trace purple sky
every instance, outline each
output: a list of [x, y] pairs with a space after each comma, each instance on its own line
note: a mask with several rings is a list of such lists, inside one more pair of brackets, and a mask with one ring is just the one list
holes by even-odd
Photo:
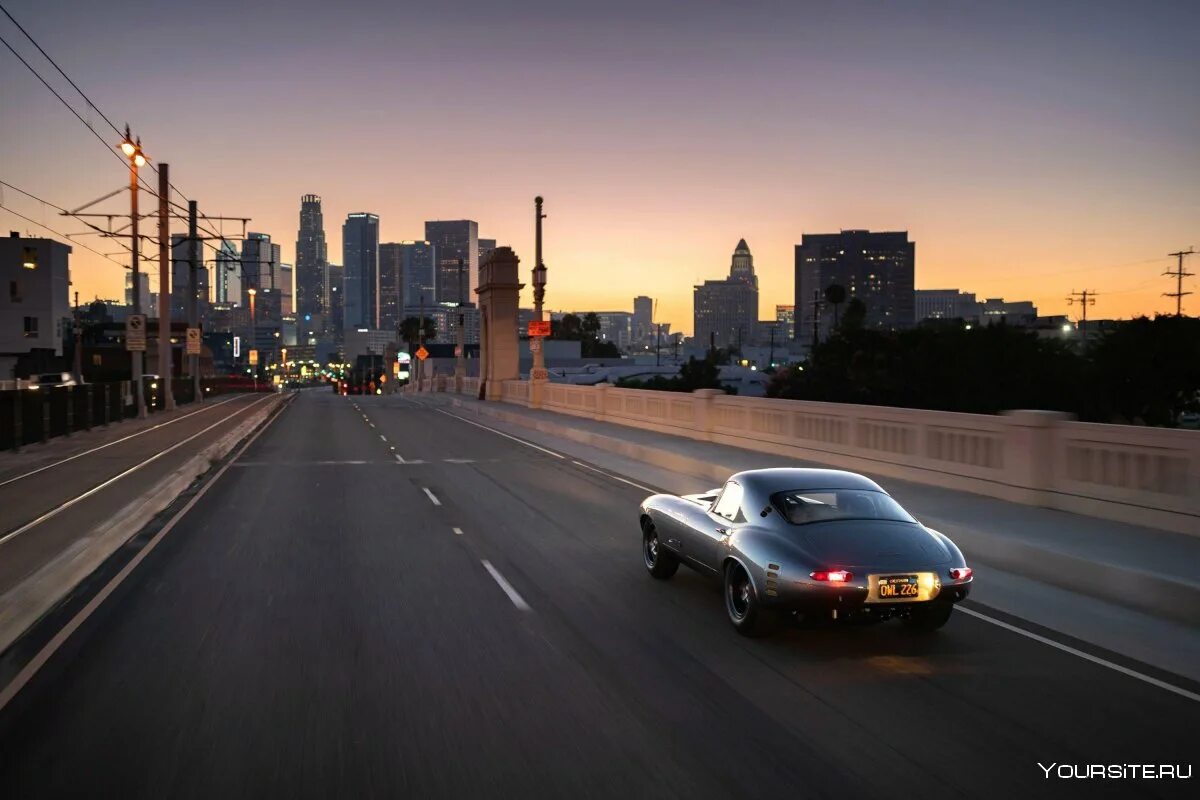
[[[252, 229], [271, 233], [292, 261], [300, 195], [322, 195], [332, 260], [340, 261], [340, 223], [349, 211], [376, 212], [386, 241], [421, 237], [424, 219], [469, 217], [532, 265], [532, 196], [547, 197], [548, 304], [555, 309], [628, 309], [635, 293], [660, 298], [659, 319], [691, 331], [691, 284], [724, 274], [737, 239], [746, 237], [761, 277], [763, 318], [792, 299], [792, 246], [803, 234], [848, 228], [907, 229], [917, 244], [917, 285], [1036, 301], [1044, 313], [1064, 313], [1069, 290], [1098, 290], [1097, 318], [1168, 309], [1167, 252], [1200, 243], [1200, 11], [1198, 3], [1020, 2], [958, 3], [668, 2], [207, 2], [3, 0], [5, 5], [116, 123], [131, 122], [152, 158], [171, 163], [173, 182], [211, 214], [250, 215]], [[115, 188], [124, 180], [120, 164], [4, 49], [0, 54], [0, 178], [70, 208]], [[75, 282], [82, 295], [120, 296], [121, 269], [76, 248]], [[79, 228], [6, 191], [2, 203], [67, 232]], [[29, 57], [37, 56], [7, 19], [0, 18], [0, 34]], [[35, 229], [0, 210], [8, 228]]]

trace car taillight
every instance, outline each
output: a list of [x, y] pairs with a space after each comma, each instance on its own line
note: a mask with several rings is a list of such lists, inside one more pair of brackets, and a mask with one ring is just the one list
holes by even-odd
[[959, 568], [950, 568], [949, 573], [950, 577], [955, 580], [964, 580], [970, 578], [973, 574], [973, 570], [969, 567], [963, 567]]
[[838, 571], [818, 571], [810, 573], [810, 577], [817, 581], [842, 583], [849, 582], [853, 577], [852, 573], [842, 570]]

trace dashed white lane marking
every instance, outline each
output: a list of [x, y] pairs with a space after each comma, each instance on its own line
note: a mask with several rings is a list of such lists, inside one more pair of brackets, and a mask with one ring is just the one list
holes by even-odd
[[387, 441], [386, 437], [382, 434], [379, 435], [380, 440], [385, 442]]
[[455, 534], [458, 535], [463, 535], [463, 532], [461, 528], [457, 527], [453, 527], [452, 529]]
[[522, 611], [531, 611], [531, 607], [511, 585], [488, 560], [484, 559], [481, 563], [512, 602], [516, 608]]
[[593, 467], [585, 463], [572, 459], [572, 463], [576, 465], [605, 476], [611, 479], [624, 483], [652, 494], [657, 494], [657, 491], [621, 477]]
[[465, 464], [474, 463], [474, 459], [452, 458], [447, 458], [442, 460], [447, 463], [460, 464]]
[[372, 423], [368, 423], [371, 428], [374, 429], [376, 426]]
[[560, 459], [565, 459], [563, 455], [548, 449], [482, 424], [467, 419], [439, 408], [434, 410], [468, 424], [487, 430], [496, 434]]
[[432, 492], [429, 488], [423, 487], [424, 492], [435, 506], [440, 506], [442, 505], [440, 501]]
[[1131, 669], [1061, 643], [1011, 624], [959, 605], [957, 610], [961, 612], [1002, 628], [1034, 640], [1059, 650], [1076, 656], [1088, 661], [1165, 690], [1190, 700], [1200, 702], [1200, 694], [1189, 691]]

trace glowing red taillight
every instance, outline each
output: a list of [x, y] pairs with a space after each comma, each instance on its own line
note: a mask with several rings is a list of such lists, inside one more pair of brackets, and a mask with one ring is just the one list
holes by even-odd
[[964, 580], [972, 577], [974, 571], [969, 567], [962, 567], [960, 568], [950, 568], [949, 573], [950, 577], [955, 580]]
[[853, 577], [852, 573], [842, 570], [837, 571], [818, 571], [810, 573], [810, 577], [817, 581], [826, 582], [845, 583], [850, 581]]

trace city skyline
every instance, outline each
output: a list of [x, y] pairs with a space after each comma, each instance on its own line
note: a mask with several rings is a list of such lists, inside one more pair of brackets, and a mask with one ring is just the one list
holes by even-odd
[[[322, 196], [328, 248], [341, 251], [340, 219], [365, 207], [380, 215], [380, 241], [421, 240], [425, 220], [470, 219], [532, 264], [532, 196], [546, 199], [545, 251], [549, 308], [627, 307], [634, 294], [658, 299], [658, 320], [691, 327], [691, 286], [724, 273], [729, 241], [746, 238], [755, 251], [762, 319], [793, 297], [793, 250], [804, 235], [849, 229], [906, 230], [921, 249], [916, 288], [959, 288], [981, 296], [1032, 299], [1045, 314], [1072, 313], [1065, 297], [1084, 286], [1098, 293], [1097, 318], [1173, 311], [1167, 253], [1196, 244], [1200, 169], [1193, 151], [1200, 127], [1187, 74], [1194, 74], [1197, 55], [1184, 44], [1200, 13], [1183, 6], [1152, 17], [1110, 4], [1090, 4], [1084, 16], [1063, 5], [1036, 17], [1013, 10], [977, 8], [915, 21], [899, 8], [864, 15], [853, 8], [759, 4], [737, 11], [702, 3], [679, 25], [673, 4], [652, 4], [636, 31], [621, 28], [619, 7], [556, 10], [526, 3], [506, 12], [468, 3], [429, 12], [417, 25], [392, 27], [412, 58], [431, 66], [399, 80], [391, 42], [332, 9], [303, 4], [293, 20], [217, 2], [216, 13], [174, 8], [159, 15], [164, 28], [195, 24], [197, 42], [173, 41], [173, 59], [148, 71], [141, 55], [112, 56], [127, 17], [145, 17], [145, 3], [119, 0], [114, 5], [10, 3], [13, 12], [109, 116], [131, 121], [150, 158], [172, 164], [172, 180], [210, 215], [251, 216], [250, 227], [283, 244], [282, 263], [298, 263], [293, 244], [298, 200], [309, 192]], [[121, 186], [122, 169], [37, 80], [6, 52], [4, 103], [23, 110], [0, 121], [0, 178], [70, 208]], [[397, 139], [388, 112], [375, 122], [346, 126], [351, 103], [365, 95], [376, 107], [409, 108], [408, 102], [472, 109], [498, 102], [520, 112], [493, 120], [454, 110], [450, 125], [415, 126], [409, 113]], [[77, 247], [71, 258], [79, 296], [121, 296], [125, 275], [117, 266]], [[231, 91], [254, 93], [262, 126], [253, 137], [213, 124]], [[246, 48], [219, 13], [238, 7], [250, 32], [266, 25], [277, 34], [260, 47]], [[81, 227], [9, 192], [3, 204], [62, 232]], [[435, 54], [432, 33], [460, 26], [469, 56], [451, 61]], [[198, 65], [213, 71], [188, 104], [164, 104]], [[563, 35], [522, 56], [534, 15]], [[376, 28], [389, 31], [399, 12], [369, 2]], [[297, 53], [318, 42], [323, 52], [355, 52], [308, 64]], [[47, 236], [43, 229], [0, 211], [7, 228]], [[356, 93], [345, 92], [345, 80], [362, 73]], [[240, 240], [242, 231], [227, 223], [222, 232]], [[341, 47], [364, 36], [362, 48]]]

